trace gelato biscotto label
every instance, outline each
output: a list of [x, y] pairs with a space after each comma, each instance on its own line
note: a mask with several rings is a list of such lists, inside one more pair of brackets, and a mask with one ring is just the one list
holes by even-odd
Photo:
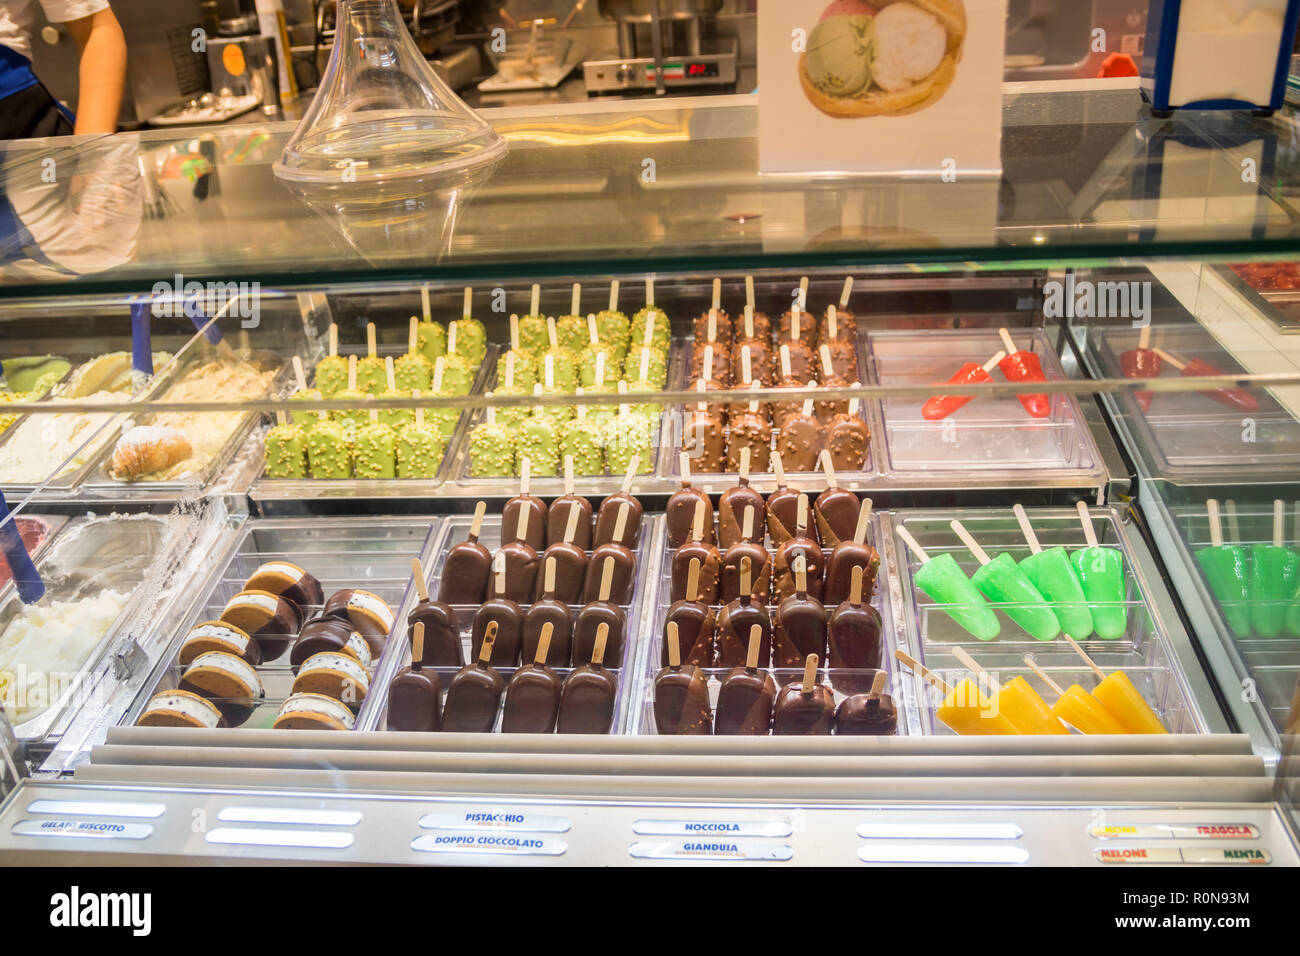
[[421, 836], [412, 841], [411, 848], [421, 852], [560, 856], [567, 852], [567, 843], [555, 838], [499, 833], [468, 832], [464, 833], [435, 833]]
[[723, 837], [787, 837], [793, 833], [793, 827], [784, 821], [738, 820], [725, 821], [703, 820], [680, 820], [636, 820], [633, 826], [633, 832], [639, 835], [670, 836]]
[[119, 839], [138, 840], [147, 838], [153, 833], [153, 826], [146, 824], [86, 821], [80, 820], [22, 820], [12, 826], [11, 831], [14, 835], [45, 837], [62, 837], [96, 839]]
[[1252, 824], [1226, 824], [1120, 824], [1089, 827], [1089, 835], [1095, 839], [1103, 840], [1118, 839], [1178, 839], [1182, 840], [1259, 839], [1260, 829]]
[[1164, 847], [1160, 848], [1142, 847], [1100, 848], [1094, 851], [1097, 860], [1104, 864], [1178, 864], [1184, 861], [1178, 848]]
[[454, 830], [485, 829], [504, 831], [558, 833], [568, 832], [571, 827], [570, 819], [564, 817], [522, 813], [515, 810], [495, 808], [468, 808], [458, 812], [434, 812], [423, 815], [418, 822], [422, 829]]
[[639, 859], [729, 861], [787, 861], [793, 858], [793, 849], [787, 844], [769, 843], [735, 839], [719, 834], [709, 834], [682, 840], [660, 841], [639, 841], [629, 846], [629, 855]]

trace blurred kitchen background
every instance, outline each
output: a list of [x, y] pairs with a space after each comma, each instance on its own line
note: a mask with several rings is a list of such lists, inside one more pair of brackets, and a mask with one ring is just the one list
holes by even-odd
[[[577, 102], [596, 97], [672, 96], [751, 92], [756, 86], [755, 44], [757, 0], [396, 0], [415, 39], [434, 67], [474, 106], [511, 106]], [[334, 38], [335, 0], [111, 0], [129, 46], [127, 92], [120, 121], [123, 128], [248, 121], [271, 116], [297, 119], [317, 86]], [[1007, 80], [1064, 79], [1133, 74], [1139, 66], [1147, 13], [1144, 0], [1009, 0], [1006, 69]], [[75, 109], [77, 51], [65, 29], [39, 22], [34, 65], [53, 95]], [[1105, 31], [1106, 51], [1092, 51], [1097, 29]]]

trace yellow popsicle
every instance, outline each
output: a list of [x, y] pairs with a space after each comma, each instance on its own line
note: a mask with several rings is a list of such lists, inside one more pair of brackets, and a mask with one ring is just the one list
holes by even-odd
[[1068, 688], [1051, 708], [1052, 715], [1073, 726], [1082, 733], [1091, 735], [1114, 734], [1123, 734], [1127, 732], [1105, 708], [1077, 683]]
[[1042, 698], [1021, 675], [1003, 685], [995, 700], [999, 711], [1006, 716], [1022, 735], [1068, 735], [1068, 731]]
[[966, 735], [1018, 735], [1022, 732], [980, 690], [972, 680], [966, 678], [961, 681], [945, 698], [936, 711], [937, 718], [956, 733]]
[[1167, 730], [1125, 673], [1121, 671], [1116, 671], [1105, 677], [1091, 693], [1121, 726], [1125, 732], [1137, 734], [1167, 734]]

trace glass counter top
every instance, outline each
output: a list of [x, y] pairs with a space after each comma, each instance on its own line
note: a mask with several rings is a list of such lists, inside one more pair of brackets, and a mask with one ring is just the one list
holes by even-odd
[[941, 180], [920, 178], [759, 175], [756, 96], [622, 101], [484, 111], [511, 146], [506, 158], [477, 183], [429, 184], [400, 192], [295, 197], [270, 171], [293, 127], [286, 123], [148, 132], [17, 147], [0, 170], [0, 190], [14, 214], [0, 222], [0, 296], [137, 290], [178, 272], [197, 280], [256, 278], [265, 284], [485, 277], [508, 271], [519, 276], [591, 275], [622, 267], [668, 270], [929, 263], [1084, 261], [1132, 255], [1279, 256], [1300, 252], [1294, 193], [1300, 164], [1296, 118], [1290, 109], [1271, 118], [1187, 114], [1166, 122], [1150, 118], [1132, 81], [1061, 90], [1062, 84], [1007, 84], [1005, 92], [1002, 178]]

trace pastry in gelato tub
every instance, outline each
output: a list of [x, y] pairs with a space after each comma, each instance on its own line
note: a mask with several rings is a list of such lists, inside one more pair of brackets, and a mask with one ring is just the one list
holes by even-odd
[[953, 82], [966, 31], [966, 15], [961, 0], [872, 0], [871, 4], [852, 0], [837, 0], [824, 9], [822, 17], [808, 36], [806, 52], [799, 58], [799, 78], [806, 97], [821, 111], [838, 119], [911, 113], [935, 103]]

